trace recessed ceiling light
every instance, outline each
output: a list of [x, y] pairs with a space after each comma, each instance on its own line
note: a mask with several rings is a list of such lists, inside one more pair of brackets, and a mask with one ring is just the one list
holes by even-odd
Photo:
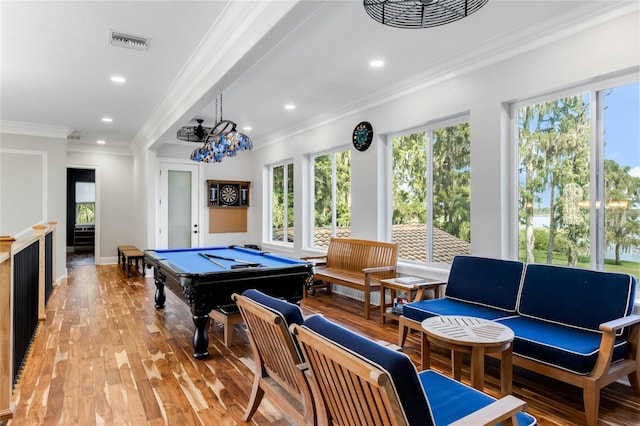
[[97, 143], [98, 144], [102, 144], [100, 145], [106, 144], [106, 141], [104, 140], [97, 140], [96, 144]]
[[111, 81], [117, 83], [121, 83], [121, 84], [126, 82], [126, 80], [124, 77], [115, 75], [113, 76], [111, 76]]
[[372, 60], [369, 65], [373, 68], [378, 68], [383, 66], [384, 65], [384, 61], [382, 60]]
[[297, 107], [293, 104], [289, 103], [290, 104], [285, 104], [284, 107], [286, 110], [293, 110]]
[[253, 128], [249, 126], [245, 126], [244, 125], [243, 130], [247, 131], [251, 131], [252, 129]]
[[102, 119], [100, 119], [104, 122], [108, 122], [109, 123], [113, 121], [113, 119], [109, 117], [102, 117]]

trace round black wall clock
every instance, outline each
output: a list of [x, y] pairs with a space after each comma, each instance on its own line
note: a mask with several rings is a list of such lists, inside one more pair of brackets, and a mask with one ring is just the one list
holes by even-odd
[[373, 130], [372, 126], [369, 122], [363, 121], [357, 125], [354, 129], [353, 134], [353, 146], [359, 151], [366, 151], [371, 144], [373, 137]]

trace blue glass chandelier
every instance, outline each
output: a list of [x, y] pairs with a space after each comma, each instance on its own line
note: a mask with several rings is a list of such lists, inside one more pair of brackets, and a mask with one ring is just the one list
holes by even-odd
[[220, 119], [218, 122], [218, 101], [216, 97], [216, 123], [212, 128], [204, 140], [204, 146], [194, 149], [190, 157], [192, 161], [210, 163], [222, 161], [224, 157], [235, 157], [238, 151], [253, 150], [253, 145], [249, 136], [236, 130], [236, 123], [232, 121], [222, 119], [222, 95], [220, 95]]

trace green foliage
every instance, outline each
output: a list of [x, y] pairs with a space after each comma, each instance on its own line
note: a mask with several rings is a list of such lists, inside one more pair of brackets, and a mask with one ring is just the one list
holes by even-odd
[[314, 224], [316, 228], [332, 226], [333, 214], [333, 202], [332, 195], [333, 191], [332, 172], [335, 159], [336, 180], [335, 184], [336, 192], [335, 208], [336, 214], [336, 226], [349, 226], [351, 222], [351, 172], [350, 151], [347, 150], [333, 154], [328, 154], [314, 158], [314, 178], [315, 192], [314, 197], [315, 213]]
[[[520, 184], [519, 188], [520, 200], [519, 213], [520, 223], [524, 228], [520, 236], [520, 247], [526, 254], [524, 260], [531, 262], [540, 251], [547, 251], [547, 262], [551, 262], [559, 252], [567, 259], [567, 264], [575, 266], [589, 256], [590, 208], [590, 130], [589, 101], [583, 94], [521, 108], [518, 113], [519, 125]], [[604, 160], [605, 210], [605, 242], [615, 250], [615, 263], [620, 264], [620, 252], [628, 252], [640, 246], [640, 221], [638, 209], [640, 205], [640, 179], [629, 175], [629, 167], [622, 167], [613, 160]], [[533, 228], [533, 216], [547, 213], [550, 219], [548, 229], [543, 231]], [[544, 198], [548, 204], [540, 205]]]
[[425, 224], [427, 220], [427, 212], [431, 210], [433, 223], [435, 227], [466, 241], [470, 241], [470, 127], [468, 122], [456, 125], [437, 129], [431, 133], [432, 153], [431, 170], [433, 194], [431, 208], [427, 204], [428, 141], [425, 132], [418, 132], [393, 138], [393, 162], [392, 172], [393, 186], [393, 224]]
[[95, 223], [95, 203], [78, 203], [76, 211], [76, 224], [91, 224]]

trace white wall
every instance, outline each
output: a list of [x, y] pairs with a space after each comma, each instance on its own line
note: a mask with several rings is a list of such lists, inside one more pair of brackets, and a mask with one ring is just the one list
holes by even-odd
[[[290, 158], [294, 158], [295, 176], [295, 206], [304, 206], [306, 211], [302, 213], [296, 208], [295, 226], [296, 240], [292, 254], [299, 255], [309, 246], [302, 236], [303, 215], [309, 214], [308, 178], [300, 174], [309, 172], [305, 155], [338, 146], [350, 147], [352, 130], [359, 121], [371, 121], [376, 135], [372, 146], [364, 154], [352, 148], [352, 231], [355, 238], [384, 239], [381, 230], [386, 222], [385, 216], [387, 171], [384, 164], [386, 146], [380, 136], [420, 126], [431, 121], [463, 113], [469, 113], [471, 122], [471, 230], [472, 252], [477, 255], [500, 257], [513, 257], [515, 239], [511, 234], [514, 200], [511, 189], [515, 175], [510, 152], [509, 116], [504, 111], [509, 102], [540, 95], [624, 71], [638, 72], [639, 52], [638, 15], [629, 15], [478, 70], [460, 70], [457, 75], [438, 83], [419, 88], [407, 95], [358, 113], [338, 119], [331, 123], [292, 136], [284, 140], [258, 148], [253, 153], [254, 194], [265, 185], [265, 166]], [[263, 236], [263, 213], [253, 211], [256, 235]]]
[[66, 138], [38, 136], [30, 136], [2, 133], [0, 137], [0, 178], [2, 179], [0, 195], [0, 235], [9, 235], [14, 236], [24, 231], [31, 232], [31, 227], [37, 223], [57, 221], [55, 254], [56, 260], [54, 278], [58, 280], [65, 276], [66, 246]]
[[95, 168], [96, 172], [96, 263], [115, 263], [117, 258], [117, 246], [127, 244], [138, 245], [144, 239], [144, 232], [138, 228], [140, 221], [134, 213], [134, 197], [145, 197], [144, 193], [134, 194], [133, 163], [133, 157], [129, 155], [89, 152], [68, 152], [65, 166], [81, 168]]

